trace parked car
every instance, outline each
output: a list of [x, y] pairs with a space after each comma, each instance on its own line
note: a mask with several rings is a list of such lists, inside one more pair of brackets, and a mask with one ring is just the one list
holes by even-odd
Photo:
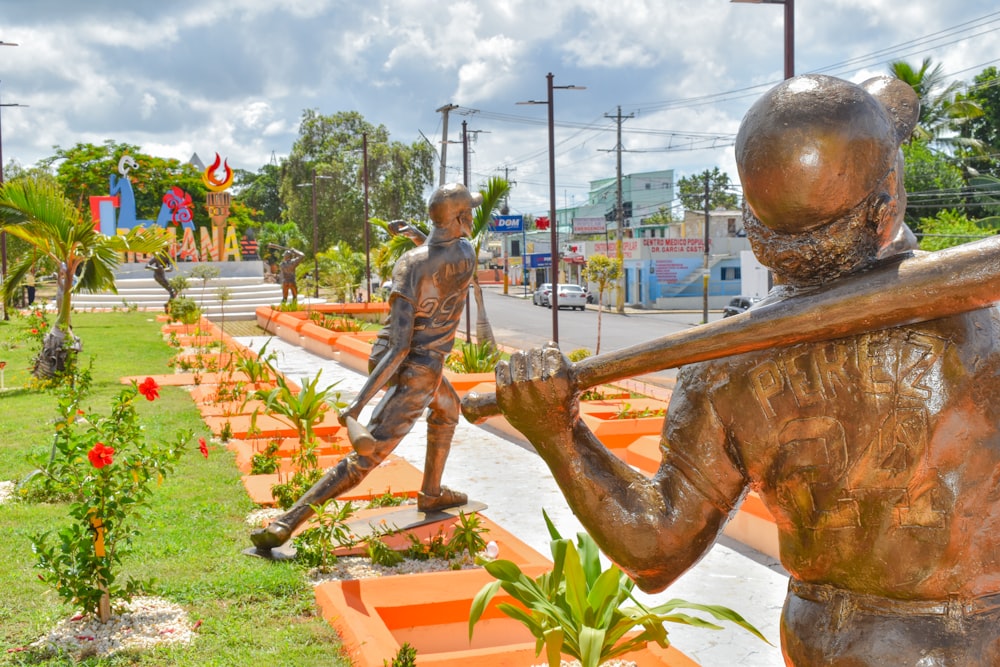
[[548, 306], [548, 296], [551, 291], [551, 284], [547, 283], [543, 283], [533, 292], [533, 304], [537, 306]]
[[740, 296], [732, 299], [729, 303], [723, 310], [723, 318], [739, 314], [749, 309], [754, 304], [761, 300], [759, 297]]
[[[557, 294], [558, 304], [558, 308], [567, 308], [585, 310], [587, 299], [586, 293], [581, 286], [574, 284], [559, 284]], [[546, 301], [546, 306], [551, 307], [551, 299], [547, 294]]]

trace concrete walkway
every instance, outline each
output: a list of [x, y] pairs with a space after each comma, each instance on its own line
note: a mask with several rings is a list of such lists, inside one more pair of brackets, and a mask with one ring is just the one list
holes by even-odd
[[[725, 605], [737, 611], [762, 631], [774, 646], [769, 646], [744, 631], [730, 626], [722, 631], [698, 630], [679, 625], [668, 628], [672, 644], [705, 667], [780, 667], [784, 664], [779, 647], [779, 620], [788, 578], [778, 562], [724, 538], [695, 566], [666, 591], [655, 596], [637, 595], [641, 602], [657, 603], [678, 597], [692, 602]], [[444, 479], [446, 484], [489, 506], [483, 514], [546, 556], [550, 555], [549, 539], [542, 515], [543, 507], [564, 537], [583, 530], [567, 505], [548, 468], [525, 441], [515, 442], [463, 421], [458, 426]], [[268, 340], [268, 350], [278, 352], [277, 367], [294, 381], [322, 372], [320, 387], [335, 383], [344, 400], [353, 397], [361, 388], [366, 377], [274, 337], [244, 337], [237, 340], [255, 350]], [[426, 440], [426, 424], [421, 420], [394, 452], [422, 470]], [[367, 421], [374, 402], [362, 416], [362, 422]]]

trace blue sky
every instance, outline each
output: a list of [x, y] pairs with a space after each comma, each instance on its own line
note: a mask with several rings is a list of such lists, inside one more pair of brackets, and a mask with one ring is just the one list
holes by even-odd
[[[670, 168], [683, 177], [717, 165], [736, 179], [731, 140], [745, 111], [764, 90], [782, 80], [784, 9], [779, 5], [734, 4], [727, 0], [494, 0], [489, 2], [412, 0], [273, 0], [173, 0], [159, 3], [94, 0], [0, 0], [0, 40], [19, 45], [0, 49], [0, 103], [29, 105], [2, 108], [2, 157], [28, 166], [60, 147], [109, 139], [138, 145], [148, 153], [185, 160], [196, 151], [203, 159], [218, 152], [234, 166], [250, 170], [289, 153], [304, 108], [326, 114], [355, 109], [371, 122], [387, 126], [393, 139], [409, 143], [426, 137], [440, 149], [442, 105], [459, 104], [449, 123], [449, 140], [457, 140], [464, 120], [472, 137], [472, 184], [505, 170], [516, 183], [510, 203], [515, 212], [540, 213], [548, 208], [547, 107], [516, 105], [518, 101], [546, 99], [546, 73], [553, 72], [556, 86], [583, 85], [587, 90], [555, 92], [558, 204], [581, 203], [590, 181], [614, 175], [617, 109], [630, 118], [623, 124], [623, 170], [627, 173]], [[857, 81], [886, 72], [888, 61], [903, 59], [915, 65], [929, 56], [952, 78], [965, 82], [1000, 59], [1000, 7], [992, 0], [906, 0], [798, 0], [795, 21], [795, 72], [822, 72]], [[448, 146], [448, 180], [461, 180], [459, 144]]]

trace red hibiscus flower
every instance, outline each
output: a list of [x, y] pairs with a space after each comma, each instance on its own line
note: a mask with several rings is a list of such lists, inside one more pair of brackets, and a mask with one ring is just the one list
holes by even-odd
[[113, 461], [112, 457], [114, 453], [114, 448], [105, 446], [103, 443], [97, 442], [94, 446], [88, 453], [88, 458], [90, 462], [95, 468], [100, 469], [107, 465], [111, 465]]
[[38, 329], [36, 328], [32, 328], [31, 331], [31, 333], [37, 335], [38, 333]]
[[151, 377], [147, 377], [144, 382], [138, 385], [138, 390], [150, 401], [152, 401], [159, 397], [158, 390], [159, 388], [156, 382]]
[[205, 438], [199, 438], [199, 450], [204, 457], [208, 458], [209, 454], [207, 444]]

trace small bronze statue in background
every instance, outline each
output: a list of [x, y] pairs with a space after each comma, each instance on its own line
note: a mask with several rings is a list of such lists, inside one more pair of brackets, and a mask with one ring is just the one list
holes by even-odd
[[[380, 331], [369, 360], [369, 377], [352, 403], [340, 413], [340, 422], [346, 425], [354, 451], [329, 471], [288, 510], [265, 528], [252, 531], [251, 539], [258, 549], [274, 549], [289, 539], [294, 528], [314, 514], [310, 507], [339, 496], [358, 485], [370, 471], [380, 464], [410, 431], [419, 417], [429, 408], [426, 458], [417, 506], [423, 512], [464, 505], [467, 501], [466, 495], [442, 486], [441, 480], [460, 412], [460, 401], [453, 387], [442, 375], [445, 361], [452, 348], [477, 260], [470, 241], [474, 209], [482, 203], [482, 195], [470, 193], [462, 184], [446, 184], [433, 193], [428, 208], [433, 227], [423, 244], [406, 252], [394, 268], [388, 324]], [[375, 409], [367, 428], [355, 421], [363, 409], [383, 387], [387, 391]], [[417, 243], [423, 235], [404, 227], [393, 231], [407, 234]]]
[[[301, 251], [293, 248], [287, 248], [283, 254], [279, 267], [281, 279], [282, 291], [282, 304], [287, 301], [289, 294], [292, 296], [292, 301], [297, 301], [297, 291], [296, 270], [298, 266], [303, 260], [305, 256]], [[318, 276], [314, 278], [318, 280]]]
[[[506, 418], [527, 437], [552, 470], [571, 507], [607, 555], [649, 592], [664, 589], [706, 553], [750, 487], [758, 492], [777, 520], [782, 563], [791, 575], [782, 621], [782, 649], [787, 664], [798, 666], [996, 666], [1000, 658], [1000, 314], [992, 307], [926, 322], [690, 364], [680, 369], [661, 437], [662, 466], [651, 480], [628, 466], [605, 448], [578, 416], [579, 393], [567, 358], [554, 346], [516, 354], [497, 367], [497, 401]], [[877, 78], [858, 85], [820, 74], [789, 79], [764, 95], [748, 112], [737, 135], [736, 158], [745, 194], [744, 223], [756, 256], [773, 270], [779, 284], [758, 308], [835, 284], [912, 252], [912, 237], [901, 220], [906, 203], [899, 146], [909, 138], [918, 117], [919, 103], [911, 87], [897, 79]]]
[[173, 300], [176, 296], [176, 291], [170, 284], [165, 274], [173, 269], [170, 261], [154, 254], [147, 263], [145, 268], [152, 271], [154, 280], [168, 292], [168, 301]]

